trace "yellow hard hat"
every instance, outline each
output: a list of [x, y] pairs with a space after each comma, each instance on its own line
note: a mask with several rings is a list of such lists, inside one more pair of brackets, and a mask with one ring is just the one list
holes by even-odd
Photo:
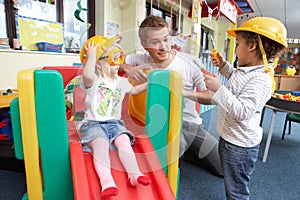
[[279, 43], [285, 47], [287, 47], [287, 32], [286, 28], [283, 23], [278, 20], [274, 18], [266, 17], [255, 17], [251, 19], [250, 19], [243, 23], [240, 27], [227, 30], [227, 33], [235, 37], [236, 35], [236, 31], [247, 31], [256, 33], [264, 36], [270, 39]]
[[81, 50], [80, 55], [80, 60], [82, 64], [85, 63], [86, 59], [85, 55], [86, 53], [85, 47], [91, 42], [93, 41], [95, 46], [96, 43], [97, 44], [98, 44], [96, 55], [96, 61], [99, 60], [99, 59], [110, 46], [121, 41], [122, 37], [120, 36], [115, 36], [111, 38], [110, 38], [103, 36], [96, 35], [88, 39], [84, 44]]

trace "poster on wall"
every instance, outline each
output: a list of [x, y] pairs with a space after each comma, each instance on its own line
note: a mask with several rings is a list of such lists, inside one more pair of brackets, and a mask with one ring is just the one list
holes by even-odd
[[45, 42], [53, 44], [64, 44], [63, 29], [63, 24], [61, 23], [47, 21], [43, 20], [16, 15], [16, 20], [17, 36], [23, 49], [30, 50], [38, 50], [36, 43], [43, 42]]
[[238, 23], [237, 22], [237, 18], [238, 14], [234, 1], [233, 3], [233, 0], [219, 0], [218, 3], [218, 10], [229, 20], [234, 24]]
[[117, 23], [115, 23], [107, 21], [106, 24], [106, 36], [111, 37], [112, 37], [116, 35], [120, 35], [120, 29], [119, 27], [121, 26]]
[[172, 36], [171, 39], [171, 48], [173, 49], [177, 49], [175, 50], [183, 52], [187, 53], [190, 53], [190, 37], [191, 39], [190, 35], [186, 36], [180, 35], [176, 35], [178, 36]]
[[52, 2], [48, 0], [46, 3], [46, 0], [42, 1], [36, 1], [38, 0], [33, 1], [27, 0], [21, 0], [23, 1], [18, 1], [17, 7], [18, 11], [18, 15], [23, 16], [45, 20], [49, 21], [56, 22], [56, 15], [57, 11], [56, 7], [55, 2], [51, 3]]

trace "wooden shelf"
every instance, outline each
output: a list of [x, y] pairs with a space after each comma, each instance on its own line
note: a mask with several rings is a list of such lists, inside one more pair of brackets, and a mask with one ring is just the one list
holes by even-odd
[[10, 107], [10, 102], [19, 95], [18, 94], [17, 92], [11, 93], [6, 94], [8, 95], [3, 95], [5, 94], [3, 93], [7, 91], [0, 90], [0, 108]]
[[299, 75], [291, 76], [275, 74], [274, 76], [276, 84], [276, 90], [287, 90], [300, 91], [300, 77]]

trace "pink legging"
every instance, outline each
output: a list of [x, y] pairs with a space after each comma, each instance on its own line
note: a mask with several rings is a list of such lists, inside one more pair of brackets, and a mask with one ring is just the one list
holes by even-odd
[[[94, 166], [98, 175], [100, 179], [100, 183], [102, 187], [102, 191], [110, 187], [117, 187], [111, 174], [111, 169], [109, 153], [109, 143], [107, 139], [99, 137], [89, 143], [90, 146], [93, 150], [93, 156]], [[119, 158], [125, 169], [132, 184], [135, 185], [136, 181], [139, 176], [144, 175], [140, 172], [134, 152], [131, 146], [129, 137], [125, 134], [121, 134], [121, 135], [117, 137], [114, 143], [118, 151]]]

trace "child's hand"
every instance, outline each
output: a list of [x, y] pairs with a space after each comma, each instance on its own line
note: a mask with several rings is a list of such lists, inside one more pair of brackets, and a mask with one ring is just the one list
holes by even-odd
[[214, 76], [214, 74], [208, 71], [204, 68], [201, 68], [202, 73], [206, 75], [213, 76]]
[[222, 86], [222, 82], [220, 78], [215, 74], [212, 75], [214, 76], [209, 75], [205, 75], [204, 73], [204, 78], [206, 79], [204, 79], [207, 89], [212, 91], [215, 92]]
[[94, 57], [96, 60], [96, 52], [97, 52], [96, 50], [98, 46], [98, 42], [95, 46], [94, 43], [94, 41], [90, 41], [92, 42], [89, 42], [87, 46], [85, 46], [85, 51], [86, 49], [85, 55], [84, 55], [87, 59], [90, 58]]
[[223, 57], [218, 51], [217, 54], [217, 59], [213, 53], [210, 54], [210, 56], [212, 63], [214, 66], [218, 66], [220, 68], [224, 67], [226, 63], [226, 62]]

